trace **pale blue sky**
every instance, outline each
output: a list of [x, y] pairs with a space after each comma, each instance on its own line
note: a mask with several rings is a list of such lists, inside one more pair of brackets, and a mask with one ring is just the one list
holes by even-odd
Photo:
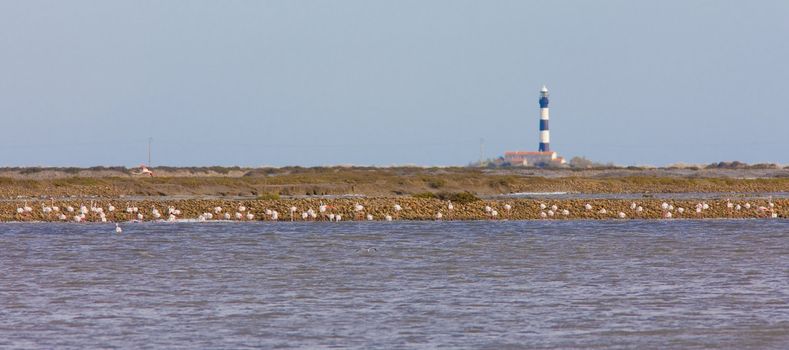
[[153, 165], [389, 165], [393, 164], [462, 165], [479, 158], [479, 138], [485, 138], [485, 156], [491, 157], [509, 150], [536, 150], [538, 143], [538, 90], [544, 82], [551, 91], [551, 145], [566, 157], [581, 155], [603, 162], [662, 165], [677, 162], [705, 163], [724, 160], [789, 163], [789, 1], [461, 1], [457, 0], [339, 1], [22, 1], [0, 0], [0, 166], [33, 165], [67, 166], [136, 165], [145, 161], [147, 137], [154, 137]]

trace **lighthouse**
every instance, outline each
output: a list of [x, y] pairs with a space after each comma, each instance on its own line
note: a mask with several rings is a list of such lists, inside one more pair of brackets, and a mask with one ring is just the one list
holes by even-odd
[[540, 91], [539, 103], [540, 107], [540, 122], [539, 126], [540, 136], [540, 141], [538, 151], [508, 151], [500, 160], [501, 164], [513, 166], [534, 166], [538, 167], [549, 166], [559, 166], [565, 164], [564, 158], [558, 156], [558, 154], [550, 149], [549, 120], [549, 95], [547, 87], [543, 85]]
[[550, 152], [550, 148], [549, 119], [549, 95], [547, 87], [543, 85], [540, 91], [539, 106], [540, 104], [540, 122], [539, 126], [540, 134], [540, 141], [538, 151], [541, 152]]

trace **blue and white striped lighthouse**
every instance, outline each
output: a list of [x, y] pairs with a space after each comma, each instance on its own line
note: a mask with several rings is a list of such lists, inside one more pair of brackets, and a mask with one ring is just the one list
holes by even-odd
[[508, 164], [514, 166], [536, 166], [536, 167], [561, 165], [565, 164], [564, 158], [558, 156], [557, 152], [552, 151], [550, 147], [549, 120], [549, 95], [547, 87], [543, 85], [540, 91], [540, 96], [539, 100], [540, 108], [540, 140], [538, 152], [530, 151], [507, 151], [501, 161], [504, 164]]
[[539, 152], [550, 152], [550, 148], [549, 143], [550, 143], [549, 126], [549, 97], [548, 90], [544, 84], [540, 92], [540, 97], [539, 101], [540, 107], [540, 135]]

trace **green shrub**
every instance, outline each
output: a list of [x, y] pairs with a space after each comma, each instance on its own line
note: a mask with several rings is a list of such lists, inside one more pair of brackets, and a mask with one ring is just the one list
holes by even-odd
[[444, 179], [438, 178], [428, 177], [430, 178], [424, 178], [423, 180], [427, 185], [429, 187], [434, 189], [438, 189], [443, 187], [446, 185], [446, 181]]
[[443, 200], [447, 200], [461, 204], [475, 202], [481, 199], [471, 192], [466, 191], [466, 192], [453, 193], [447, 192], [441, 192], [436, 195], [437, 198]]
[[412, 197], [416, 198], [429, 199], [436, 199], [446, 201], [450, 201], [463, 204], [464, 203], [469, 203], [481, 200], [476, 195], [470, 192], [437, 192], [439, 193], [426, 192], [413, 194]]
[[256, 199], [259, 200], [278, 200], [280, 199], [280, 195], [275, 193], [265, 193], [258, 195]]
[[416, 193], [411, 196], [415, 198], [430, 199], [435, 199], [436, 197], [436, 195], [434, 193], [430, 192], [424, 192], [420, 193]]

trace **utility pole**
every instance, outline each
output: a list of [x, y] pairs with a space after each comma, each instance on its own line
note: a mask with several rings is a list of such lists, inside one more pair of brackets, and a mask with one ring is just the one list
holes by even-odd
[[151, 151], [152, 137], [149, 137], [148, 140], [148, 161], [147, 165], [148, 167], [152, 167], [151, 160]]
[[480, 138], [480, 146], [479, 161], [479, 165], [480, 167], [483, 166], [483, 162], [484, 146], [484, 138]]

